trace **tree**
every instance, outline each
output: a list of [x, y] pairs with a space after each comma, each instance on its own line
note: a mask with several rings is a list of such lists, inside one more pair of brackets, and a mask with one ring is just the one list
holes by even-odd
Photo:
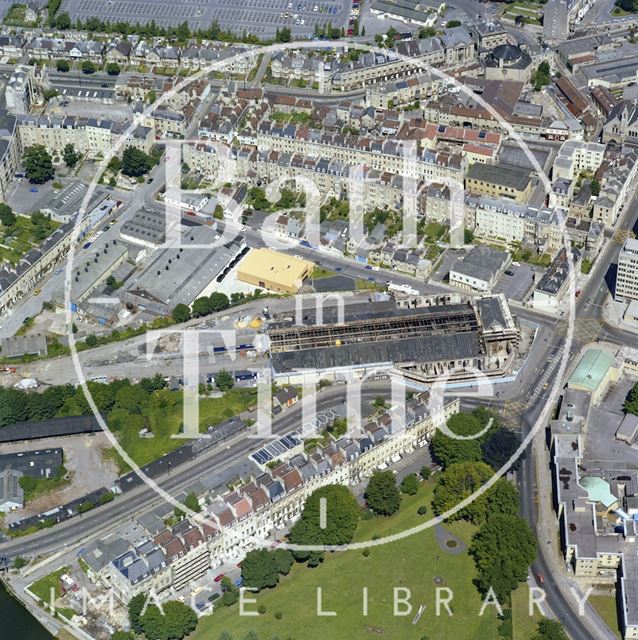
[[122, 173], [131, 177], [138, 177], [143, 175], [149, 171], [152, 165], [152, 162], [150, 157], [142, 151], [133, 147], [127, 147], [122, 156]]
[[536, 70], [532, 73], [531, 81], [535, 91], [539, 91], [546, 85], [550, 84], [551, 80], [550, 71], [550, 65], [546, 62], [542, 62]]
[[191, 313], [189, 308], [186, 304], [178, 303], [173, 309], [171, 314], [173, 319], [178, 323], [182, 323], [188, 321], [191, 317]]
[[97, 337], [93, 334], [89, 334], [85, 339], [85, 343], [88, 347], [92, 348], [98, 345], [98, 341]]
[[536, 544], [534, 536], [526, 521], [519, 517], [497, 513], [490, 516], [473, 538], [469, 551], [475, 562], [477, 573], [475, 583], [480, 593], [486, 595], [491, 587], [500, 603], [508, 602], [512, 591], [521, 583], [527, 579], [529, 565], [533, 562], [536, 555]]
[[66, 72], [70, 71], [70, 65], [68, 61], [61, 59], [56, 62], [56, 68], [58, 72]]
[[538, 623], [536, 632], [531, 640], [569, 640], [569, 638], [564, 631], [562, 626], [559, 622], [545, 618], [542, 618]]
[[427, 480], [430, 478], [431, 474], [431, 469], [426, 465], [425, 465], [420, 469], [420, 474], [423, 479], [423, 480]]
[[451, 20], [446, 24], [446, 28], [452, 28], [461, 26], [462, 23], [458, 20]]
[[143, 592], [133, 597], [128, 604], [128, 616], [132, 631], [136, 634], [142, 633], [143, 629], [141, 621], [142, 612], [146, 603], [146, 596]]
[[30, 219], [33, 226], [33, 234], [36, 239], [43, 240], [49, 236], [52, 230], [50, 215], [46, 215], [39, 211], [31, 213]]
[[401, 484], [401, 491], [408, 495], [417, 495], [419, 488], [419, 483], [416, 476], [411, 473], [404, 478]]
[[431, 38], [435, 36], [437, 32], [435, 28], [431, 27], [424, 27], [419, 30], [419, 38], [422, 39], [427, 38]]
[[[490, 465], [493, 469], [497, 470], [504, 466], [520, 446], [520, 438], [512, 431], [505, 428], [500, 428], [492, 434], [481, 446], [482, 455], [483, 461]], [[518, 460], [513, 466], [515, 468], [518, 464]]]
[[118, 630], [113, 633], [111, 637], [111, 640], [135, 640], [134, 636], [131, 632], [127, 632]]
[[8, 227], [12, 227], [16, 224], [17, 220], [16, 216], [13, 212], [12, 208], [5, 203], [0, 203], [0, 222], [3, 226]]
[[67, 30], [71, 28], [72, 22], [68, 12], [64, 11], [66, 12], [61, 13], [54, 18], [54, 26], [61, 30]]
[[277, 548], [274, 552], [275, 563], [276, 563], [278, 572], [282, 575], [287, 575], [292, 567], [293, 561], [293, 556], [292, 552], [287, 549]]
[[88, 60], [84, 60], [81, 65], [82, 72], [85, 74], [91, 74], [95, 73], [96, 69], [95, 65], [92, 61]]
[[141, 414], [148, 404], [148, 393], [138, 384], [129, 384], [122, 387], [116, 392], [115, 401], [116, 399], [116, 405], [130, 413]]
[[513, 516], [517, 516], [519, 512], [520, 498], [518, 490], [514, 484], [503, 478], [501, 478], [494, 484], [486, 494], [487, 512], [487, 517], [494, 513]]
[[395, 477], [391, 471], [378, 471], [373, 473], [369, 481], [364, 494], [368, 507], [377, 515], [390, 515], [398, 510], [400, 505], [400, 494], [396, 484]]
[[24, 558], [21, 556], [16, 556], [13, 561], [12, 566], [13, 568], [18, 570], [29, 564], [29, 561]]
[[230, 302], [228, 296], [220, 292], [213, 292], [209, 297], [209, 307], [211, 313], [222, 311], [230, 307]]
[[26, 149], [23, 156], [23, 161], [26, 175], [31, 183], [36, 184], [42, 184], [53, 178], [54, 174], [52, 159], [44, 145], [36, 144]]
[[187, 494], [184, 500], [184, 505], [192, 511], [197, 513], [201, 512], [201, 507], [198, 498], [196, 494], [192, 492]]
[[277, 563], [274, 554], [266, 549], [257, 549], [248, 552], [241, 564], [241, 570], [244, 584], [247, 588], [259, 591], [265, 588], [271, 588], [277, 585], [279, 580], [279, 573]]
[[199, 317], [209, 315], [211, 312], [211, 307], [210, 298], [206, 296], [195, 299], [192, 305], [192, 317]]
[[225, 392], [231, 389], [234, 385], [234, 379], [232, 375], [227, 371], [222, 369], [215, 376], [215, 382], [217, 386], [221, 391]]
[[590, 184], [590, 188], [592, 196], [596, 196], [596, 197], [600, 195], [601, 186], [600, 182], [596, 177], [592, 178]]
[[[492, 469], [484, 463], [480, 462], [453, 463], [441, 474], [434, 490], [432, 505], [433, 511], [437, 516], [443, 514], [473, 493], [492, 476]], [[474, 500], [464, 508], [449, 518], [452, 519], [466, 519], [478, 525], [485, 520], [486, 512], [486, 498], [485, 493]]]
[[636, 383], [628, 394], [626, 398], [624, 403], [623, 408], [625, 412], [634, 415], [638, 415], [638, 383]]
[[[356, 500], [347, 487], [340, 485], [327, 485], [316, 490], [306, 499], [301, 517], [290, 530], [289, 539], [291, 543], [301, 545], [341, 545], [350, 543], [353, 539], [360, 515], [360, 509]], [[300, 561], [308, 561], [310, 566], [316, 566], [322, 559], [321, 552], [299, 551], [293, 551], [295, 558]], [[321, 510], [322, 498], [325, 498], [326, 512], [325, 523], [321, 516]]]
[[141, 623], [145, 636], [154, 640], [180, 640], [195, 630], [197, 626], [197, 617], [194, 611], [190, 607], [179, 601], [167, 601], [163, 606], [163, 613], [156, 605], [150, 604], [141, 619]]
[[431, 445], [431, 450], [433, 455], [440, 464], [445, 468], [460, 462], [480, 461], [482, 458], [481, 446], [477, 440], [461, 440], [449, 437], [441, 431], [437, 431], [432, 438]]
[[63, 158], [65, 163], [67, 167], [71, 168], [75, 166], [82, 156], [76, 151], [75, 147], [71, 142], [65, 145], [63, 152]]
[[112, 76], [116, 76], [120, 74], [121, 70], [120, 65], [116, 63], [112, 62], [106, 65], [106, 70], [108, 75]]

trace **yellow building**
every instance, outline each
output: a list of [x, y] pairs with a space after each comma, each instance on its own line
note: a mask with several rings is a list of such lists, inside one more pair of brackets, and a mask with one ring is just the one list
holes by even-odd
[[281, 293], [296, 293], [301, 287], [304, 281], [312, 272], [315, 265], [310, 261], [294, 257], [272, 250], [263, 248], [251, 250], [239, 265], [237, 277], [241, 281], [262, 288]]

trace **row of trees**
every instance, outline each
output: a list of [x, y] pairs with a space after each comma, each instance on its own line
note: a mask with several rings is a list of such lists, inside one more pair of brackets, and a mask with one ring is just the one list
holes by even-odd
[[[450, 431], [463, 439], [459, 439], [446, 435], [442, 430], [437, 430], [431, 441], [431, 450], [436, 460], [445, 468], [456, 462], [483, 461], [495, 470], [500, 469], [511, 457], [516, 451], [520, 444], [518, 436], [510, 430], [503, 427], [498, 414], [480, 406], [471, 413], [462, 412], [454, 415], [448, 420], [447, 426]], [[476, 436], [485, 430], [489, 427], [481, 436]]]
[[172, 318], [178, 323], [182, 323], [194, 318], [206, 316], [218, 312], [222, 311], [230, 307], [230, 301], [227, 295], [220, 292], [215, 292], [208, 296], [200, 297], [195, 300], [192, 305], [192, 310], [186, 305], [181, 303], [175, 306], [172, 311]]
[[[88, 74], [95, 73], [99, 68], [91, 61], [86, 60], [82, 62], [81, 67], [83, 73]], [[56, 71], [64, 73], [69, 72], [71, 68], [70, 62], [64, 59], [56, 60]], [[119, 64], [112, 62], [107, 64], [105, 68], [108, 75], [115, 76], [119, 75], [121, 72], [121, 68]]]
[[[44, 145], [36, 144], [26, 149], [23, 156], [23, 162], [25, 169], [26, 176], [32, 184], [43, 184], [54, 177], [54, 170], [52, 158]], [[69, 143], [63, 149], [62, 157], [67, 167], [73, 168], [81, 158], [81, 154], [78, 152], [73, 144]]]
[[[229, 30], [222, 30], [217, 20], [213, 21], [208, 29], [192, 30], [186, 21], [176, 26], [159, 26], [154, 20], [144, 23], [132, 23], [125, 21], [111, 21], [93, 17], [86, 20], [72, 20], [68, 12], [57, 13], [57, 7], [53, 13], [49, 7], [48, 26], [61, 30], [69, 30], [74, 29], [92, 32], [121, 34], [125, 36], [130, 35], [138, 35], [142, 37], [167, 37], [176, 41], [181, 44], [185, 44], [191, 37], [200, 41], [204, 39], [231, 42], [241, 42], [253, 44], [268, 43], [245, 31], [238, 35]], [[60, 0], [55, 0], [59, 7]]]
[[[477, 573], [475, 584], [484, 598], [492, 588], [500, 603], [509, 603], [511, 592], [527, 578], [528, 569], [536, 554], [536, 543], [534, 535], [526, 521], [519, 517], [519, 494], [517, 488], [508, 480], [501, 478], [457, 512], [448, 517], [448, 521], [465, 520], [479, 527], [472, 540], [469, 551], [474, 560]], [[479, 490], [518, 448], [518, 438], [501, 425], [496, 414], [481, 407], [471, 414], [463, 413], [456, 414], [449, 419], [447, 425], [452, 432], [463, 437], [480, 436], [474, 439], [458, 440], [438, 431], [432, 439], [432, 452], [444, 468], [433, 493], [432, 507], [436, 516], [442, 515]]]
[[[86, 415], [92, 413], [81, 388], [75, 388], [72, 384], [51, 386], [41, 393], [32, 393], [12, 388], [0, 388], [0, 427], [28, 420], [43, 420], [62, 415]], [[105, 384], [89, 381], [87, 384], [99, 411], [105, 413], [121, 410], [125, 415], [140, 414], [147, 408], [151, 394], [165, 386], [163, 378], [158, 374], [153, 377], [142, 379], [138, 384], [132, 384], [128, 379], [118, 380]]]

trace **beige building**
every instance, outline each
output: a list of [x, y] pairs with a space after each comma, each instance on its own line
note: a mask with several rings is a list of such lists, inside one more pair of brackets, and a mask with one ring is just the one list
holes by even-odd
[[310, 276], [315, 266], [311, 261], [289, 256], [273, 250], [263, 248], [261, 249], [254, 249], [249, 252], [239, 265], [237, 275], [237, 279], [260, 288], [287, 294], [297, 293], [303, 284], [304, 280]]

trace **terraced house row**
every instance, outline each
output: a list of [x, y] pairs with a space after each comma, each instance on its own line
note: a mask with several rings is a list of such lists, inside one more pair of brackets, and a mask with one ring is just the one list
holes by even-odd
[[[136, 594], [153, 589], [164, 600], [225, 561], [238, 562], [250, 550], [269, 538], [277, 530], [288, 529], [300, 516], [306, 498], [318, 488], [331, 484], [352, 486], [418, 447], [425, 446], [436, 430], [459, 410], [459, 399], [454, 399], [430, 411], [428, 393], [417, 395], [407, 402], [405, 427], [393, 432], [393, 417], [386, 413], [363, 425], [363, 436], [358, 439], [341, 438], [330, 442], [313, 453], [305, 453], [303, 441], [293, 434], [280, 438], [287, 442], [276, 448], [277, 458], [273, 458], [272, 445], [251, 455], [256, 472], [220, 495], [211, 489], [199, 497], [202, 513], [168, 528], [157, 517], [139, 516], [138, 521], [146, 529], [147, 537], [135, 546], [120, 537], [91, 544], [80, 554], [89, 568], [89, 577], [102, 587], [111, 588], [115, 597], [125, 604]], [[208, 481], [204, 477], [200, 482], [205, 486]]]

